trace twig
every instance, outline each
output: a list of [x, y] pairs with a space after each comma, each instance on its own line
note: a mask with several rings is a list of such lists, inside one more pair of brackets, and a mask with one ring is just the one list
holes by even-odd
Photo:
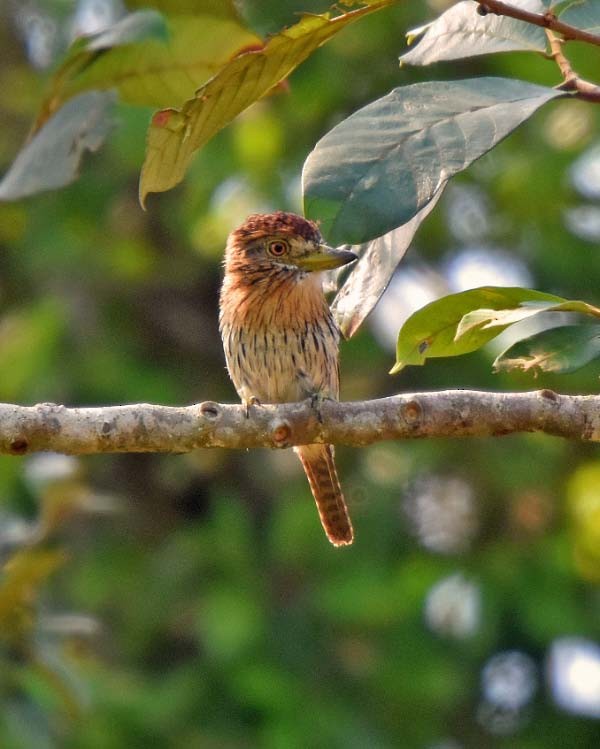
[[242, 406], [208, 402], [181, 408], [142, 404], [93, 408], [69, 408], [53, 404], [41, 404], [29, 407], [0, 403], [0, 453], [22, 455], [37, 451], [53, 451], [71, 454], [85, 454], [115, 452], [185, 452], [202, 447], [240, 448], [281, 447], [317, 442], [328, 442], [357, 446], [384, 440], [415, 438], [492, 436], [535, 431], [577, 440], [600, 441], [600, 396], [559, 395], [549, 390], [521, 393], [499, 393], [460, 390], [398, 395], [373, 401], [338, 403], [327, 401], [321, 405], [321, 423], [308, 402], [252, 407], [248, 419]]
[[550, 29], [546, 29], [546, 35], [548, 39], [552, 56], [560, 70], [564, 80], [559, 88], [566, 91], [576, 91], [580, 98], [591, 101], [600, 101], [600, 86], [592, 83], [581, 78], [573, 69], [570, 62], [564, 54], [563, 49], [564, 40], [560, 38]]
[[600, 36], [591, 33], [560, 21], [553, 13], [549, 11], [543, 14], [532, 12], [499, 0], [475, 0], [483, 11], [499, 15], [506, 16], [532, 24], [561, 34], [565, 40], [586, 42], [600, 47]]

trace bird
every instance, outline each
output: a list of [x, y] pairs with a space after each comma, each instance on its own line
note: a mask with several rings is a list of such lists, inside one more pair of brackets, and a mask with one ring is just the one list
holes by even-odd
[[[322, 271], [340, 267], [357, 260], [357, 255], [346, 249], [336, 249], [324, 244], [318, 224], [293, 213], [279, 211], [271, 214], [253, 214], [229, 234], [224, 255], [224, 273], [219, 302], [219, 326], [229, 375], [248, 415], [252, 406], [310, 400], [318, 412], [323, 399], [339, 399], [339, 371], [338, 352], [340, 333], [324, 294]], [[325, 533], [333, 546], [346, 546], [353, 542], [354, 532], [336, 469], [333, 444], [310, 444], [293, 447], [306, 473]]]

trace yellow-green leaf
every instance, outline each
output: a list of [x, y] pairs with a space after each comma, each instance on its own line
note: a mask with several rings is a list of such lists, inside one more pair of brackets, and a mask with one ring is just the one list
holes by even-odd
[[517, 306], [503, 309], [477, 309], [464, 315], [457, 328], [454, 340], [459, 340], [477, 343], [477, 347], [490, 340], [511, 325], [543, 312], [569, 312], [585, 314], [595, 317], [600, 317], [600, 309], [583, 301], [575, 300], [562, 300], [558, 297], [546, 295], [546, 299], [539, 298], [522, 300]]
[[443, 297], [416, 311], [404, 324], [398, 335], [396, 363], [390, 373], [395, 374], [407, 365], [422, 365], [429, 357], [457, 356], [476, 350], [500, 333], [503, 328], [482, 330], [483, 321], [478, 319], [478, 326], [471, 326], [462, 337], [457, 337], [457, 330], [466, 316], [480, 310], [485, 310], [488, 319], [495, 310], [504, 310], [536, 305], [536, 311], [541, 311], [541, 306], [545, 303], [550, 306], [556, 305], [567, 301], [559, 297], [533, 290], [511, 287], [481, 287]]
[[[390, 373], [397, 373], [406, 365], [422, 365], [429, 357], [457, 356], [477, 350], [490, 341], [511, 325], [542, 312], [571, 312], [600, 317], [600, 309], [583, 301], [567, 300], [557, 296], [529, 289], [514, 287], [481, 287], [443, 297], [416, 311], [405, 323], [399, 333], [397, 345], [397, 361]], [[567, 363], [563, 360], [560, 364], [562, 371], [567, 371]], [[559, 363], [552, 364], [554, 371], [558, 371]], [[583, 353], [577, 353], [581, 359]]]
[[596, 583], [600, 583], [600, 462], [594, 461], [579, 466], [570, 477], [566, 488], [567, 506], [570, 517], [576, 564], [583, 577]]
[[32, 626], [31, 609], [40, 588], [47, 578], [64, 563], [66, 557], [63, 551], [56, 549], [52, 550], [29, 548], [18, 552], [4, 564], [0, 578], [0, 635], [10, 639], [18, 638]]
[[239, 19], [240, 17], [236, 7], [235, 0], [126, 0], [126, 5], [130, 10], [134, 10], [142, 8], [154, 8], [166, 15], [183, 15], [206, 14], [234, 19]]
[[296, 24], [275, 35], [262, 47], [238, 55], [227, 64], [190, 99], [179, 109], [165, 109], [155, 114], [148, 132], [146, 158], [143, 166], [140, 184], [140, 200], [143, 204], [148, 193], [165, 191], [173, 187], [182, 180], [195, 152], [236, 116], [250, 105], [267, 94], [313, 52], [350, 23], [391, 4], [396, 0], [380, 0], [368, 6], [331, 18], [328, 14], [305, 16]]
[[[95, 89], [116, 89], [123, 100], [133, 104], [159, 107], [180, 105], [235, 55], [258, 44], [262, 45], [261, 39], [235, 19], [220, 15], [205, 14], [172, 16], [165, 19], [155, 11], [141, 11], [127, 17], [99, 36], [75, 42], [64, 63], [54, 76], [50, 93], [44, 103], [36, 124], [37, 128], [67, 100], [80, 92]], [[133, 29], [137, 18], [137, 25], [147, 30], [145, 36], [136, 38], [124, 32]], [[167, 33], [159, 35], [160, 23]]]

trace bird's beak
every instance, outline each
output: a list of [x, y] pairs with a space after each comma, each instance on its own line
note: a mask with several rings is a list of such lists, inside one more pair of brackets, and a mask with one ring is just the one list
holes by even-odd
[[333, 269], [347, 264], [353, 262], [358, 259], [357, 255], [351, 251], [336, 249], [324, 244], [320, 244], [315, 250], [300, 257], [294, 258], [294, 262], [300, 269], [308, 271], [323, 271]]

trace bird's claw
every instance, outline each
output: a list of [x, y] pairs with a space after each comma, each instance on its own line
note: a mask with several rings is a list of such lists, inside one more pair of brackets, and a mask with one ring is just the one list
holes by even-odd
[[245, 415], [247, 420], [250, 416], [250, 410], [251, 406], [260, 406], [262, 405], [259, 399], [255, 396], [251, 396], [250, 398], [244, 400], [243, 404], [245, 408]]

